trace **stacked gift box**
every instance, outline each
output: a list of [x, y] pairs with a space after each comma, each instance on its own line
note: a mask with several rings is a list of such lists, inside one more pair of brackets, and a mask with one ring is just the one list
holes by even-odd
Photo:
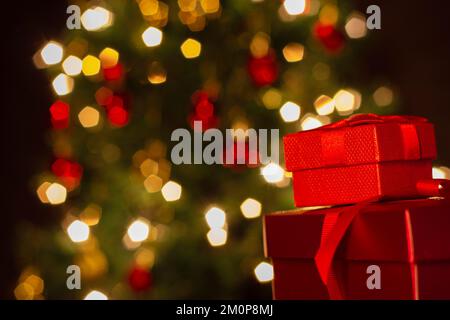
[[[274, 269], [273, 292], [274, 299], [450, 299], [450, 200], [448, 196], [448, 180], [432, 180], [432, 160], [436, 158], [436, 151], [433, 126], [425, 118], [404, 116], [356, 115], [347, 119], [321, 128], [287, 135], [284, 139], [286, 169], [293, 173], [294, 202], [298, 209], [286, 212], [279, 212], [266, 215], [264, 219], [265, 252], [272, 260]], [[307, 209], [313, 206], [323, 206], [319, 209]]]

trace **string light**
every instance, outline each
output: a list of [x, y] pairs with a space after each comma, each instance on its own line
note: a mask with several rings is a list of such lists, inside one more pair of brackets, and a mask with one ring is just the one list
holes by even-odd
[[289, 15], [298, 15], [303, 14], [306, 8], [306, 0], [285, 0], [283, 3], [283, 5], [286, 11]]
[[201, 51], [201, 43], [195, 39], [189, 38], [188, 39], [184, 41], [180, 47], [182, 53], [185, 58], [190, 59], [196, 58], [200, 55]]
[[100, 114], [99, 111], [92, 107], [88, 106], [86, 106], [79, 112], [78, 117], [79, 120], [81, 125], [85, 128], [91, 128], [97, 126], [99, 123], [100, 118]]
[[144, 44], [148, 47], [153, 47], [157, 46], [161, 44], [163, 35], [162, 31], [154, 27], [149, 27], [143, 32], [142, 37]]
[[71, 76], [75, 76], [80, 74], [82, 70], [82, 60], [75, 56], [71, 55], [64, 60], [64, 61], [62, 65], [64, 71], [67, 75]]
[[335, 103], [333, 99], [330, 97], [325, 95], [321, 95], [315, 100], [314, 104], [316, 111], [319, 115], [328, 115], [332, 113], [333, 113], [335, 107]]
[[211, 229], [207, 234], [207, 238], [211, 246], [215, 247], [224, 245], [227, 241], [227, 231], [223, 229], [219, 228], [214, 228], [216, 229]]
[[76, 243], [84, 242], [84, 241], [88, 240], [90, 232], [89, 226], [85, 223], [79, 220], [75, 220], [68, 226], [67, 231], [68, 234], [71, 240]]
[[142, 242], [146, 240], [148, 238], [150, 230], [150, 225], [149, 221], [143, 218], [139, 218], [130, 224], [130, 225], [127, 230], [128, 237], [129, 237], [131, 241], [136, 242]]
[[105, 294], [101, 292], [96, 290], [92, 290], [85, 296], [84, 300], [108, 300], [108, 298]]
[[56, 76], [54, 80], [52, 81], [52, 85], [54, 90], [57, 95], [62, 96], [66, 95], [72, 92], [74, 84], [74, 82], [72, 78], [63, 73], [60, 73], [60, 74]]
[[163, 196], [165, 200], [169, 202], [178, 200], [181, 198], [182, 188], [179, 184], [173, 181], [169, 181], [162, 187], [161, 191]]
[[266, 262], [260, 262], [262, 263], [258, 264], [254, 271], [256, 277], [259, 282], [264, 283], [272, 281], [274, 277], [274, 273], [273, 266], [270, 264]]
[[284, 176], [284, 170], [278, 165], [274, 163], [270, 163], [261, 169], [261, 173], [266, 181], [266, 182], [271, 183], [277, 183], [283, 180]]
[[296, 104], [290, 101], [288, 101], [281, 107], [279, 111], [283, 121], [288, 122], [292, 122], [297, 121], [300, 117], [301, 109], [299, 108], [301, 107]]
[[221, 209], [216, 207], [212, 207], [206, 212], [205, 217], [207, 223], [211, 229], [218, 229], [223, 228], [226, 222], [226, 216], [225, 212]]
[[108, 10], [102, 7], [97, 6], [90, 8], [84, 12], [81, 16], [81, 22], [84, 28], [89, 31], [100, 31], [112, 25], [113, 18], [113, 14]]
[[304, 46], [298, 43], [289, 43], [284, 47], [282, 52], [284, 57], [287, 62], [297, 62], [302, 60], [304, 55]]
[[87, 55], [82, 61], [82, 71], [85, 76], [93, 76], [99, 73], [101, 67], [101, 63], [99, 59], [94, 56], [90, 55]]
[[62, 45], [54, 41], [50, 41], [43, 47], [40, 53], [41, 57], [43, 61], [46, 65], [53, 65], [58, 63], [62, 61], [64, 51]]
[[53, 183], [46, 189], [45, 194], [50, 204], [55, 205], [61, 204], [65, 202], [67, 195], [67, 189], [62, 185], [58, 183]]
[[240, 207], [241, 211], [245, 218], [250, 219], [255, 218], [260, 216], [262, 208], [262, 206], [260, 202], [252, 198], [247, 198], [241, 205]]

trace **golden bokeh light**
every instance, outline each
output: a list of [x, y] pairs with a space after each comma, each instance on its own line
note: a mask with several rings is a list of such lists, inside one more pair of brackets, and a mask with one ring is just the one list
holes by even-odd
[[269, 53], [270, 45], [270, 38], [267, 34], [262, 32], [259, 32], [255, 34], [250, 43], [250, 51], [253, 57], [258, 58], [264, 57], [265, 56]]
[[361, 101], [361, 96], [356, 90], [350, 89], [342, 89], [337, 92], [334, 97], [335, 107], [340, 115], [346, 115], [350, 114], [360, 107]]
[[115, 49], [108, 47], [107, 47], [100, 52], [99, 57], [103, 68], [111, 68], [117, 65], [117, 64], [119, 60], [119, 53]]
[[167, 73], [165, 69], [160, 63], [155, 61], [151, 64], [148, 76], [148, 81], [152, 84], [157, 85], [166, 82], [167, 78]]
[[99, 73], [101, 67], [101, 63], [99, 59], [94, 56], [90, 55], [87, 55], [82, 61], [82, 71], [85, 76], [93, 76]]
[[356, 39], [366, 36], [367, 32], [366, 23], [366, 19], [364, 15], [358, 12], [354, 12], [347, 18], [345, 26], [345, 30], [349, 38]]
[[159, 1], [155, 0], [139, 0], [138, 2], [141, 13], [145, 16], [149, 16], [157, 14], [159, 7]]
[[36, 193], [39, 199], [42, 203], [49, 203], [49, 201], [47, 197], [46, 192], [48, 188], [51, 184], [50, 182], [42, 182], [44, 183], [40, 184], [36, 191]]
[[304, 46], [298, 43], [293, 42], [288, 44], [284, 47], [282, 52], [284, 57], [287, 62], [297, 62], [302, 60], [304, 55]]
[[100, 220], [102, 213], [102, 208], [99, 206], [95, 204], [90, 204], [81, 212], [80, 216], [80, 220], [85, 223], [89, 226], [93, 226], [98, 224]]
[[88, 106], [86, 106], [79, 112], [78, 117], [80, 124], [85, 128], [90, 128], [94, 127], [98, 125], [100, 120], [100, 114], [98, 110], [92, 107]]
[[154, 174], [150, 174], [144, 181], [144, 186], [148, 193], [154, 193], [160, 191], [163, 185], [163, 180], [158, 176]]
[[67, 195], [67, 189], [62, 185], [58, 183], [53, 183], [46, 189], [45, 194], [50, 204], [55, 205], [61, 204], [65, 202]]
[[317, 116], [310, 114], [306, 114], [301, 121], [301, 130], [306, 131], [306, 130], [310, 130], [318, 128], [330, 122], [330, 118], [326, 116]]
[[264, 105], [267, 109], [275, 109], [279, 108], [282, 102], [283, 97], [280, 91], [274, 88], [269, 88], [262, 96], [262, 101]]
[[181, 51], [183, 55], [186, 59], [192, 59], [196, 58], [200, 55], [202, 46], [200, 42], [194, 39], [190, 38], [189, 38], [184, 41], [180, 47]]
[[219, 11], [220, 7], [220, 1], [218, 0], [201, 0], [199, 1], [202, 9], [206, 14], [211, 14], [216, 12]]
[[314, 104], [316, 111], [319, 115], [329, 115], [334, 112], [335, 104], [334, 100], [330, 97], [325, 95], [321, 95], [315, 100]]
[[319, 20], [322, 24], [327, 25], [335, 25], [337, 22], [339, 18], [339, 11], [336, 5], [332, 4], [325, 4], [320, 11], [319, 16]]

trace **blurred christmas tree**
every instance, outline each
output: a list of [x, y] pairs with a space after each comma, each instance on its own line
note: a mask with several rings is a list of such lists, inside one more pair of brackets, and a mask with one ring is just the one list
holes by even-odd
[[[113, 298], [270, 298], [271, 264], [264, 263], [260, 214], [293, 207], [289, 178], [279, 166], [172, 165], [170, 161], [171, 133], [175, 128], [191, 128], [194, 120], [202, 121], [204, 128], [280, 128], [280, 134], [314, 128], [355, 112], [378, 112], [392, 103], [392, 91], [386, 87], [361, 88], [345, 81], [358, 61], [354, 51], [366, 35], [365, 15], [354, 11], [349, 2], [306, 0], [265, 1], [235, 0], [122, 1], [112, 0], [105, 2], [74, 2], [81, 7], [81, 30], [65, 30], [61, 40], [44, 43], [34, 57], [35, 66], [47, 69], [55, 95], [55, 102], [50, 108], [51, 129], [48, 136], [54, 157], [44, 172], [34, 180], [39, 199], [57, 212], [57, 222], [51, 231], [23, 225], [22, 257], [29, 267], [24, 269], [15, 292], [17, 298], [68, 298], [99, 297], [97, 290]], [[82, 290], [68, 290], [66, 268], [74, 263], [81, 268]]]

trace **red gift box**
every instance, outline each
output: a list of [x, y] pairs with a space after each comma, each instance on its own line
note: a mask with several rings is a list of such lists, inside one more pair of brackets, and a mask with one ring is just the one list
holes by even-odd
[[432, 161], [436, 156], [436, 151], [433, 125], [423, 118], [408, 116], [379, 116], [371, 114], [361, 114], [317, 129], [290, 134], [283, 138], [286, 168], [293, 173], [293, 182], [295, 203], [296, 207], [348, 204], [361, 202], [370, 199], [401, 199], [417, 197], [416, 182], [423, 179], [432, 179]]
[[[273, 296], [277, 299], [450, 299], [450, 200], [442, 198], [433, 198], [372, 203], [361, 203], [353, 206], [337, 207], [310, 211], [300, 209], [266, 215], [264, 219], [264, 236], [266, 256], [272, 259], [274, 269]], [[380, 289], [370, 289], [367, 283], [373, 271], [369, 266], [379, 267]]]

